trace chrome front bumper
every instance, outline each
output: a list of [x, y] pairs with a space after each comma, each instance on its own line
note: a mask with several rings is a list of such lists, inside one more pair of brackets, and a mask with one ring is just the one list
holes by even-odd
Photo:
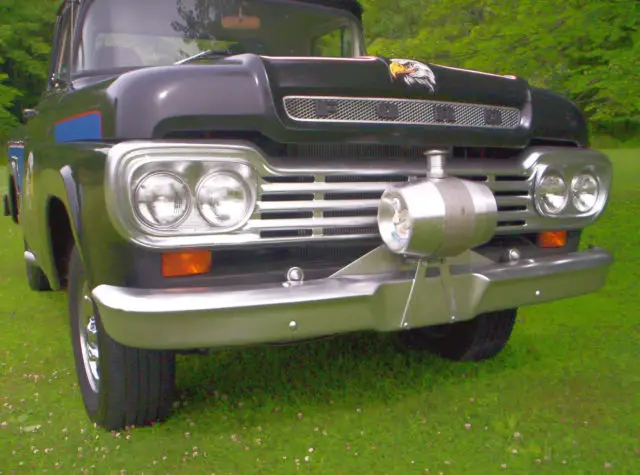
[[594, 292], [604, 286], [612, 258], [606, 251], [596, 249], [559, 256], [520, 260], [514, 263], [495, 263], [472, 251], [443, 263], [426, 266], [409, 263], [380, 247], [328, 278], [296, 285], [249, 286], [230, 289], [199, 288], [156, 290], [126, 288], [103, 285], [96, 287], [92, 293], [106, 330], [116, 341], [128, 346], [151, 349], [188, 349], [222, 347], [300, 340], [327, 335], [368, 330], [384, 332], [469, 320], [482, 313], [551, 301]]

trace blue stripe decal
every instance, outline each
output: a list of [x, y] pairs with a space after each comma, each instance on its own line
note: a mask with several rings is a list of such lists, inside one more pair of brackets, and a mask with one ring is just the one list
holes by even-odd
[[100, 112], [95, 111], [72, 117], [63, 121], [59, 122], [54, 125], [54, 140], [57, 142], [65, 142], [89, 140], [102, 140], [102, 118]]

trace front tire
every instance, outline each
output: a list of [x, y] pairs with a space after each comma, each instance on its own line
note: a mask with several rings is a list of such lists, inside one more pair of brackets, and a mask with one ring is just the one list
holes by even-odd
[[128, 426], [144, 426], [163, 421], [169, 416], [173, 402], [175, 375], [175, 353], [171, 351], [158, 351], [138, 349], [124, 346], [110, 338], [104, 329], [97, 308], [91, 298], [86, 272], [76, 247], [73, 247], [69, 267], [69, 311], [73, 349], [77, 375], [85, 407], [90, 419], [98, 425], [109, 430], [119, 430]]
[[456, 361], [479, 361], [493, 358], [503, 350], [511, 335], [517, 316], [517, 308], [482, 314], [471, 320], [462, 322], [408, 330], [400, 333], [399, 336], [402, 343], [411, 348], [429, 351], [443, 358]]

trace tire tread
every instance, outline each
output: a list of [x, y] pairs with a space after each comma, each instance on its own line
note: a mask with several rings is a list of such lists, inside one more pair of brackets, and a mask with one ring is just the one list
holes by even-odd
[[[95, 309], [100, 355], [100, 389], [98, 394], [90, 390], [78, 348], [74, 348], [79, 380], [86, 409], [91, 419], [100, 426], [110, 430], [118, 430], [133, 426], [140, 427], [163, 421], [170, 415], [173, 402], [175, 375], [175, 352], [167, 350], [150, 350], [134, 348], [122, 345], [108, 336], [96, 308]], [[77, 251], [74, 246], [71, 257], [69, 282], [70, 314], [71, 325], [77, 325], [77, 314], [72, 300], [82, 298], [81, 291], [78, 287], [78, 279], [84, 279], [84, 269]], [[74, 346], [79, 345], [72, 330]]]

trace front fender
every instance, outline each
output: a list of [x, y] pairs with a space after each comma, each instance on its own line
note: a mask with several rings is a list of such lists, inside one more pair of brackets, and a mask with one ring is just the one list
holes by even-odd
[[24, 234], [30, 251], [35, 255], [38, 265], [46, 275], [53, 289], [59, 290], [61, 286], [61, 280], [58, 275], [54, 250], [53, 235], [57, 226], [63, 224], [55, 221], [60, 219], [60, 216], [52, 216], [51, 209], [55, 199], [62, 204], [66, 213], [70, 227], [70, 232], [75, 242], [78, 242], [79, 230], [81, 226], [81, 219], [77, 197], [77, 184], [69, 167], [64, 165], [60, 170], [46, 169], [32, 178], [33, 184], [27, 176], [23, 206]]
[[[96, 277], [95, 272], [103, 272], [104, 263], [113, 257], [112, 252], [121, 252], [117, 236], [105, 212], [104, 177], [104, 164], [110, 145], [89, 143], [70, 143], [55, 146], [38, 156], [32, 150], [27, 161], [24, 196], [24, 225], [25, 237], [40, 266], [54, 289], [60, 289], [61, 284], [56, 266], [56, 260], [54, 242], [54, 233], [64, 231], [59, 228], [68, 225], [60, 220], [68, 217], [69, 232], [64, 235], [71, 235], [88, 272], [88, 278], [92, 281], [103, 280]], [[66, 217], [60, 215], [53, 207], [56, 200], [64, 207]]]

